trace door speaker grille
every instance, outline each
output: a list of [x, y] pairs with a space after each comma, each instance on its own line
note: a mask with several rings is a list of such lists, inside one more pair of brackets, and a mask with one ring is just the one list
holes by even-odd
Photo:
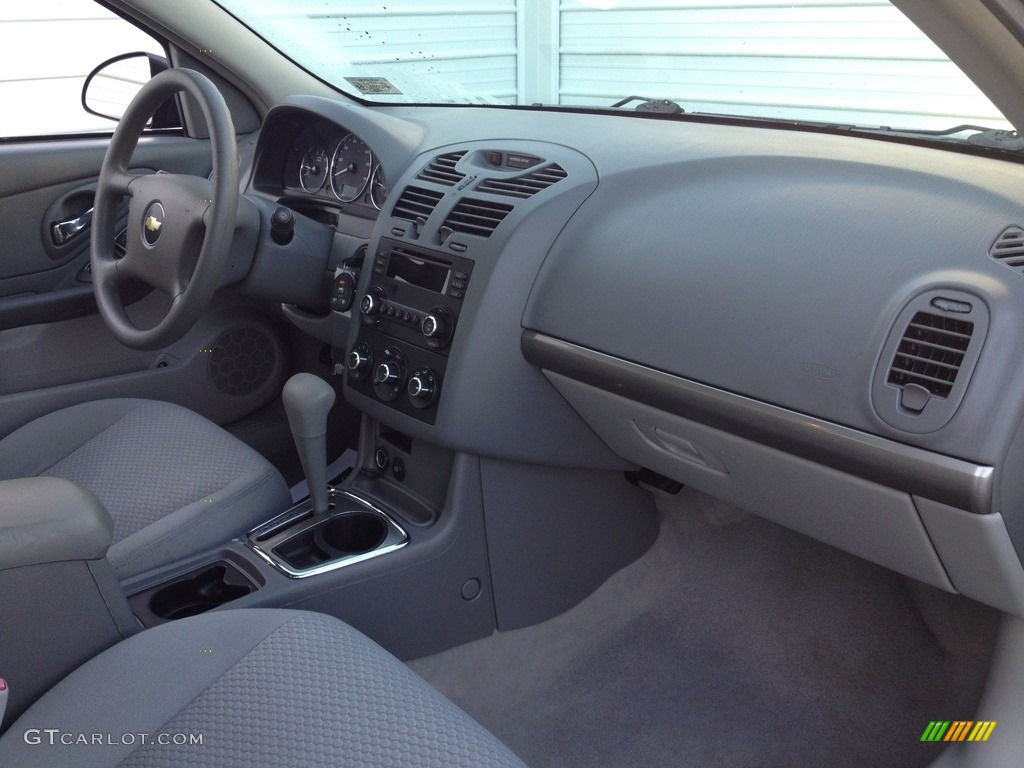
[[208, 370], [210, 380], [219, 391], [229, 396], [243, 396], [251, 394], [267, 383], [274, 371], [276, 362], [275, 348], [271, 338], [257, 328], [245, 326], [230, 329], [221, 335], [211, 349]]

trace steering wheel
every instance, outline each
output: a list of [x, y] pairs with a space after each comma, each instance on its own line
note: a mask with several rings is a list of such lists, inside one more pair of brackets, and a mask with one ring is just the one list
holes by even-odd
[[[169, 69], [151, 78], [135, 96], [115, 129], [101, 168], [94, 203], [91, 238], [91, 266], [95, 295], [100, 313], [115, 338], [130, 349], [155, 350], [178, 340], [195, 324], [213, 297], [222, 271], [229, 260], [238, 207], [238, 161], [233, 122], [222, 95], [208, 78], [190, 69]], [[178, 92], [186, 92], [198, 102], [210, 130], [213, 165], [213, 181], [201, 177], [166, 173], [134, 175], [127, 171], [132, 155], [150, 115], [169, 97]], [[171, 297], [171, 308], [152, 328], [138, 328], [129, 317], [118, 289], [129, 279], [139, 280]], [[119, 259], [114, 253], [115, 226], [122, 197], [129, 197], [126, 254]]]

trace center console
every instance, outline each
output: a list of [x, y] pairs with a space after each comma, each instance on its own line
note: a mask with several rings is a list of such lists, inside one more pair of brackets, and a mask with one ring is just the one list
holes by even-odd
[[657, 527], [649, 495], [626, 482], [619, 471], [625, 467], [577, 416], [568, 415], [565, 401], [521, 354], [522, 314], [546, 253], [571, 214], [597, 187], [596, 175], [586, 159], [561, 146], [522, 142], [504, 148], [490, 142], [433, 150], [405, 172], [368, 236], [339, 233], [325, 277], [330, 293], [328, 326], [298, 325], [327, 345], [304, 369], [319, 371], [363, 418], [354, 468], [342, 477], [327, 475], [322, 438], [333, 397], [323, 382], [287, 383], [281, 396], [313, 497], [210, 552], [138, 577], [123, 586], [142, 621], [155, 623], [201, 610], [269, 606], [317, 610], [343, 618], [403, 659], [422, 656], [487, 635], [549, 618], [574, 604], [650, 545]]
[[361, 322], [355, 343], [346, 359], [349, 386], [355, 391], [429, 424], [435, 424], [452, 340], [473, 270], [473, 262], [468, 259], [382, 238], [373, 257], [371, 278], [359, 306]]

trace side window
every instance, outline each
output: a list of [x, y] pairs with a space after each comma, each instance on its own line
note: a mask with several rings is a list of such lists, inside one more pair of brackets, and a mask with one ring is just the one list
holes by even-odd
[[[82, 106], [82, 90], [87, 76], [100, 64], [121, 54], [144, 51], [163, 58], [165, 51], [157, 40], [92, 0], [32, 0], [28, 2], [0, 2], [0, 138], [112, 131], [114, 124], [111, 120], [88, 113]], [[140, 84], [149, 78], [148, 68], [137, 67]], [[129, 98], [134, 91], [129, 83]]]

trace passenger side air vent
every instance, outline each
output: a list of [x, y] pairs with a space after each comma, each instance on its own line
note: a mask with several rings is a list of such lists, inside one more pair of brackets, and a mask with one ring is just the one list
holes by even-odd
[[478, 183], [476, 190], [498, 195], [504, 195], [524, 199], [532, 196], [567, 177], [567, 173], [560, 165], [553, 164], [519, 177], [510, 179], [502, 179], [490, 178]]
[[455, 207], [448, 216], [442, 226], [457, 232], [488, 238], [513, 209], [512, 205], [498, 203], [472, 198], [464, 198]]
[[912, 384], [920, 386], [935, 396], [944, 398], [948, 396], [955, 382], [973, 334], [974, 323], [924, 312], [917, 312], [903, 334], [889, 373], [888, 382], [903, 387]]
[[447, 186], [453, 186], [465, 178], [465, 174], [455, 170], [458, 161], [466, 154], [466, 150], [441, 155], [433, 159], [418, 175], [418, 179], [432, 182]]
[[893, 325], [880, 355], [872, 382], [872, 403], [879, 416], [890, 425], [911, 433], [924, 434], [938, 430], [950, 421], [964, 398], [987, 334], [989, 319], [987, 305], [981, 299], [963, 290], [941, 289], [919, 295], [906, 306]]
[[409, 185], [401, 194], [394, 205], [392, 212], [392, 216], [414, 222], [420, 219], [427, 219], [444, 196], [442, 192], [435, 191]]
[[990, 257], [1019, 273], [1024, 273], [1024, 229], [1016, 226], [1010, 226], [1002, 233], [991, 247], [989, 251]]

